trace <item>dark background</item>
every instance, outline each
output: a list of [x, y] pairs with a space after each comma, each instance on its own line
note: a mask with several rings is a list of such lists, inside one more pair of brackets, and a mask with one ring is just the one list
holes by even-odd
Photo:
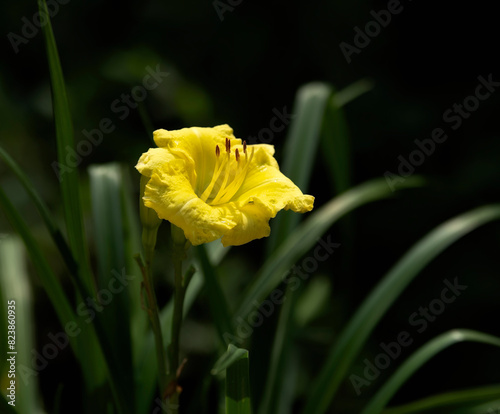
[[[406, 158], [415, 148], [414, 139], [429, 139], [434, 128], [444, 128], [450, 137], [415, 171], [427, 177], [428, 185], [424, 189], [403, 191], [390, 200], [363, 207], [353, 215], [353, 232], [345, 242], [352, 253], [329, 260], [319, 272], [333, 279], [331, 305], [315, 323], [315, 329], [326, 332], [327, 343], [302, 340], [304, 377], [301, 386], [316, 374], [336, 333], [373, 286], [410, 246], [443, 221], [476, 206], [498, 201], [500, 145], [497, 119], [500, 91], [495, 92], [454, 131], [443, 119], [443, 113], [474, 93], [479, 76], [500, 80], [498, 61], [498, 19], [490, 2], [400, 1], [404, 9], [348, 63], [339, 48], [341, 41], [353, 45], [354, 29], [374, 20], [369, 12], [387, 8], [387, 2], [358, 0], [351, 1], [277, 2], [244, 0], [231, 11], [224, 12], [222, 22], [211, 1], [85, 2], [74, 0], [60, 7], [52, 22], [67, 85], [77, 141], [84, 139], [82, 131], [97, 128], [102, 118], [110, 118], [116, 127], [80, 164], [83, 182], [87, 165], [118, 160], [129, 165], [132, 178], [138, 180], [131, 167], [151, 144], [146, 127], [172, 129], [193, 125], [206, 126], [229, 123], [239, 138], [254, 136], [269, 124], [273, 109], [291, 108], [298, 87], [312, 81], [327, 81], [339, 90], [364, 77], [374, 82], [374, 89], [344, 107], [351, 138], [353, 185], [398, 170], [399, 156]], [[398, 300], [378, 328], [359, 359], [356, 374], [361, 374], [363, 358], [371, 358], [379, 352], [378, 343], [391, 341], [403, 330], [412, 331], [415, 343], [404, 352], [402, 359], [435, 335], [455, 327], [466, 327], [500, 335], [497, 320], [499, 225], [493, 223], [464, 238], [427, 267]], [[3, 57], [0, 63], [0, 142], [33, 179], [50, 208], [59, 213], [58, 182], [51, 165], [56, 159], [47, 64], [41, 31], [15, 53], [6, 35], [11, 32], [21, 35], [23, 15], [31, 22], [37, 3], [25, 0], [6, 4], [0, 16], [3, 38]], [[462, 344], [452, 348], [425, 366], [398, 394], [393, 403], [403, 403], [433, 393], [498, 381], [499, 352], [486, 346]], [[469, 288], [420, 335], [408, 323], [408, 316], [440, 295], [444, 279], [457, 278]], [[141, 111], [133, 109], [123, 121], [109, 108], [112, 102], [141, 82], [147, 67], [157, 67], [171, 74], [143, 102]], [[42, 233], [40, 220], [6, 168], [0, 164], [0, 182], [36, 230]], [[274, 326], [271, 320], [255, 334], [256, 363], [252, 373], [256, 398], [260, 395], [266, 360], [264, 342]], [[322, 157], [318, 158], [309, 192], [317, 197], [317, 207], [333, 196]], [[50, 408], [57, 381], [70, 380], [73, 372], [60, 362], [41, 376], [46, 403]], [[263, 252], [263, 242], [254, 242], [233, 253], [225, 272], [230, 274], [234, 262], [247, 264], [251, 270]], [[376, 390], [372, 386], [357, 398], [347, 380], [336, 406], [347, 411]], [[52, 317], [45, 297], [39, 292], [40, 319]], [[273, 142], [280, 160], [286, 133], [277, 133]], [[342, 244], [342, 233], [335, 227], [329, 232]], [[386, 372], [373, 383], [380, 386], [388, 376]], [[0, 231], [10, 230], [0, 215]]]

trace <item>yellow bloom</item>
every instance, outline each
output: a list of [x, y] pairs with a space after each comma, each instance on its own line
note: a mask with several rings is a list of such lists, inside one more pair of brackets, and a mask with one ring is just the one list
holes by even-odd
[[167, 220], [182, 229], [187, 239], [195, 246], [221, 238], [224, 246], [245, 244], [255, 239], [270, 236], [269, 220], [282, 209], [305, 213], [313, 208], [314, 197], [303, 194], [295, 184], [281, 173], [274, 157], [274, 146], [265, 144], [248, 146], [233, 135], [233, 131], [227, 124], [212, 128], [192, 127], [174, 131], [158, 130], [154, 132], [154, 139], [159, 148], [151, 148], [141, 156], [136, 167], [141, 174], [149, 179], [144, 191], [143, 200], [145, 206], [155, 210], [159, 218]]

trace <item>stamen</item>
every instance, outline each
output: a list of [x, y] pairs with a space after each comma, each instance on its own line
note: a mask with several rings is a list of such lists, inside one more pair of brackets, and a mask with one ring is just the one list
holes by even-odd
[[[216, 145], [215, 153], [217, 158], [215, 164], [213, 176], [209, 184], [205, 189], [199, 199], [211, 205], [216, 205], [229, 202], [233, 196], [237, 193], [243, 183], [250, 168], [254, 153], [254, 147], [248, 155], [246, 141], [243, 141], [243, 151], [245, 155], [245, 160], [241, 162], [240, 148], [235, 148], [235, 159], [236, 163], [231, 163], [231, 142], [229, 138], [226, 138], [225, 143], [227, 157], [220, 158], [220, 146]], [[212, 198], [211, 197], [216, 185], [218, 189]]]
[[221, 162], [220, 155], [220, 149], [218, 145], [216, 145], [216, 164], [214, 169], [214, 173], [212, 177], [211, 181], [204, 191], [200, 197], [201, 200], [206, 201], [210, 195], [218, 179], [222, 172], [225, 165], [224, 159], [223, 158]]
[[211, 202], [214, 204], [222, 204], [230, 201], [231, 199], [237, 192], [243, 183], [245, 179], [254, 154], [254, 147], [252, 149], [249, 160], [244, 163], [244, 167], [240, 168], [241, 163], [238, 166], [238, 170], [236, 175], [233, 181], [226, 188], [222, 187], [219, 193], [216, 198]]

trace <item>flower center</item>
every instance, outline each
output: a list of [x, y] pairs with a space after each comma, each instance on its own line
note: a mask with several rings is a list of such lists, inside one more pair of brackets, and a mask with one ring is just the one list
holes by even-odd
[[246, 142], [243, 140], [243, 149], [244, 157], [240, 155], [239, 149], [235, 149], [234, 156], [231, 152], [231, 144], [230, 139], [226, 138], [225, 146], [226, 154], [222, 156], [218, 144], [215, 149], [216, 161], [213, 175], [210, 182], [199, 198], [210, 205], [216, 205], [229, 202], [239, 189], [244, 181], [253, 157], [253, 147], [249, 157], [248, 155]]

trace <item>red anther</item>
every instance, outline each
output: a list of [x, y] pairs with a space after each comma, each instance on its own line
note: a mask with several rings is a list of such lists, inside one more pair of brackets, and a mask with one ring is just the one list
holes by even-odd
[[216, 145], [216, 150], [215, 152], [217, 157], [221, 156], [220, 155], [220, 149], [218, 145]]
[[240, 158], [239, 150], [237, 149], [236, 148], [235, 153], [236, 161], [238, 162]]
[[247, 149], [247, 145], [245, 139], [243, 142], [243, 151], [246, 155], [247, 152], [246, 147]]

